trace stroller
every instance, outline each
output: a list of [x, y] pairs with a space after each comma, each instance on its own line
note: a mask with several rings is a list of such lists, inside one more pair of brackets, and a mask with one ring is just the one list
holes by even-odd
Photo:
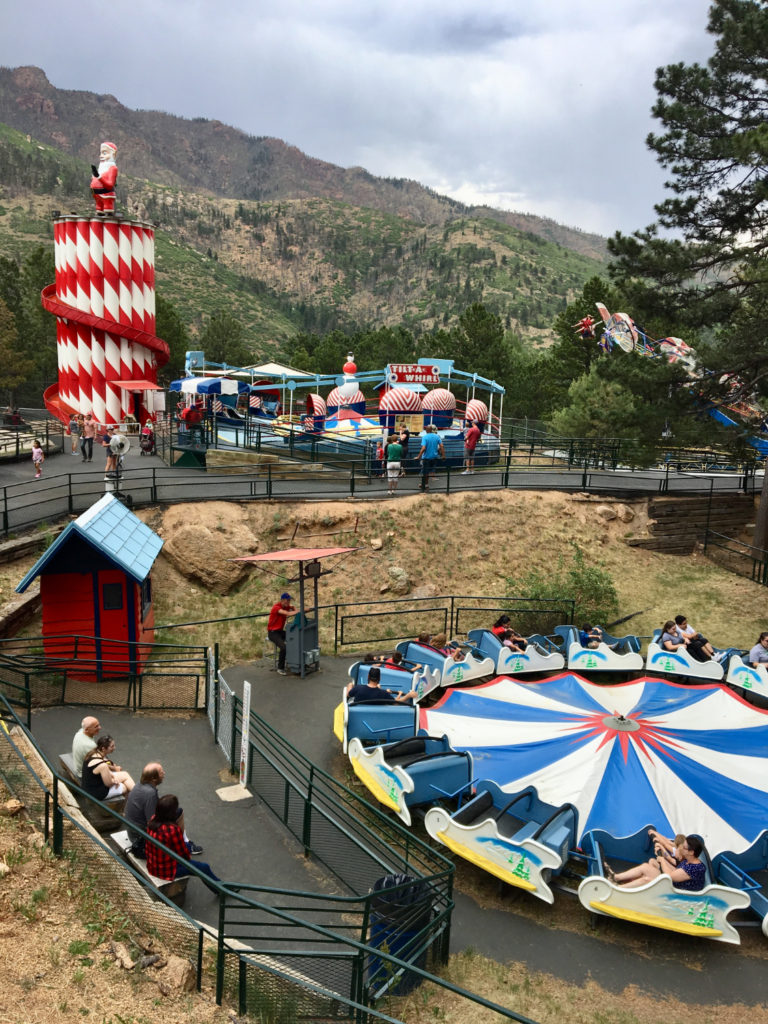
[[155, 438], [153, 429], [149, 423], [145, 423], [141, 431], [139, 441], [141, 455], [155, 455]]

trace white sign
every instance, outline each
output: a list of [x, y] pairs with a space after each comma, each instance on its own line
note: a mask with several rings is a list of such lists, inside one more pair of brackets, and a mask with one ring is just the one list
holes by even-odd
[[240, 768], [240, 786], [245, 786], [248, 773], [249, 751], [250, 704], [251, 698], [251, 685], [248, 681], [244, 681], [243, 688], [242, 720], [241, 741]]

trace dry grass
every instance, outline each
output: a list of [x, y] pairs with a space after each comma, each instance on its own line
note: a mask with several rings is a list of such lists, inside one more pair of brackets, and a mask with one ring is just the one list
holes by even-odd
[[[133, 941], [140, 929], [128, 926], [121, 910], [107, 903], [87, 881], [82, 881], [77, 863], [53, 858], [30, 823], [20, 818], [0, 817], [0, 861], [11, 869], [0, 881], [0, 1024], [63, 1024], [87, 1020], [107, 1024], [231, 1024], [232, 1016], [226, 1009], [215, 1006], [209, 977], [203, 978], [203, 992], [162, 994], [157, 983], [163, 978], [154, 968], [123, 970], [108, 952], [112, 939], [125, 943], [135, 960], [142, 954]], [[0, 782], [0, 804], [9, 798], [7, 791]], [[171, 951], [157, 942], [157, 951], [166, 957]]]
[[[761, 1024], [768, 1019], [766, 1008], [740, 1004], [711, 1007], [686, 1003], [673, 998], [655, 998], [641, 992], [634, 986], [628, 986], [620, 993], [609, 992], [591, 980], [580, 986], [566, 983], [548, 974], [530, 972], [519, 964], [498, 964], [470, 950], [452, 957], [443, 975], [447, 980], [480, 994], [490, 1001], [511, 1008], [518, 1014], [544, 1024], [657, 1024], [661, 1021], [673, 1021], [677, 1024], [740, 1024], [745, 1019]], [[433, 1024], [437, 1021], [458, 1024], [501, 1024], [505, 1017], [429, 984], [424, 984], [406, 998], [390, 1000], [388, 1010], [408, 1024]]]
[[[638, 518], [630, 524], [601, 521], [594, 504], [580, 502], [562, 493], [494, 492], [482, 495], [418, 496], [372, 504], [350, 500], [306, 505], [261, 503], [230, 507], [245, 521], [261, 552], [297, 544], [360, 546], [361, 550], [343, 560], [320, 584], [320, 604], [381, 600], [390, 565], [405, 567], [414, 587], [431, 587], [436, 594], [507, 595], [507, 577], [530, 568], [547, 569], [560, 557], [570, 560], [573, 541], [611, 572], [618, 588], [621, 616], [640, 611], [623, 629], [647, 636], [667, 618], [681, 612], [717, 645], [751, 646], [765, 625], [765, 589], [716, 566], [700, 554], [682, 558], [628, 547], [626, 537], [643, 533], [646, 503], [634, 504]], [[185, 579], [161, 554], [153, 571], [156, 622], [165, 623], [266, 612], [286, 583], [285, 578], [254, 569], [226, 595], [210, 594], [198, 581]], [[220, 643], [225, 664], [252, 660], [261, 655], [266, 630], [264, 621], [246, 621], [166, 631], [160, 638], [171, 642]], [[226, 515], [206, 504], [184, 507], [190, 522], [213, 523], [225, 536], [230, 526]], [[322, 645], [328, 651], [332, 645], [333, 614], [329, 611], [321, 616]], [[169, 513], [149, 510], [141, 515], [154, 526], [160, 526]], [[431, 623], [410, 623], [412, 629], [430, 628]], [[378, 537], [384, 545], [373, 551], [370, 542]]]

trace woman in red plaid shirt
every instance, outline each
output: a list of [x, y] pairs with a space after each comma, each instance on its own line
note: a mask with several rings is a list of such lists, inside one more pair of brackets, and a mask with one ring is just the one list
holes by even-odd
[[[183, 809], [179, 807], [178, 798], [174, 795], [168, 794], [159, 797], [154, 815], [147, 824], [147, 834], [153, 839], [167, 847], [174, 855], [160, 848], [153, 842], [146, 842], [146, 859], [148, 872], [158, 878], [169, 880], [191, 874], [188, 865], [176, 859], [181, 858], [185, 863], [190, 857], [189, 847], [184, 839], [184, 828]], [[220, 881], [207, 863], [196, 861], [194, 867], [215, 881]], [[209, 886], [214, 893], [219, 892], [214, 887]]]

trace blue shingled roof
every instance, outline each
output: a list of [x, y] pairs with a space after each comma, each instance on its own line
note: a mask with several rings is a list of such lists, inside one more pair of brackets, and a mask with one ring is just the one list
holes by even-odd
[[67, 526], [17, 586], [16, 591], [22, 593], [75, 534], [83, 538], [104, 556], [138, 582], [142, 582], [147, 577], [164, 541], [111, 494], [105, 494], [102, 498]]

